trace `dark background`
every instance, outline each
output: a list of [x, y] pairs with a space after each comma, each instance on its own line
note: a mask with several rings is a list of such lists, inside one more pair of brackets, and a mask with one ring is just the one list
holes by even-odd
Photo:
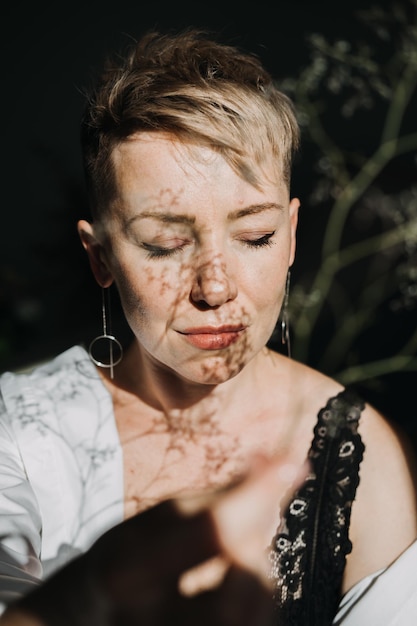
[[[78, 140], [79, 121], [84, 100], [83, 91], [108, 52], [125, 46], [131, 37], [136, 37], [151, 27], [172, 28], [193, 25], [216, 30], [227, 41], [243, 46], [258, 54], [277, 78], [294, 77], [308, 64], [311, 53], [306, 37], [313, 32], [350, 41], [363, 36], [363, 27], [358, 24], [356, 11], [375, 4], [389, 7], [391, 3], [350, 0], [328, 1], [286, 0], [271, 2], [125, 2], [92, 1], [48, 2], [18, 2], [3, 6], [1, 22], [2, 80], [1, 112], [2, 130], [2, 197], [0, 243], [0, 371], [25, 367], [55, 354], [77, 342], [88, 343], [100, 330], [100, 293], [93, 280], [76, 232], [76, 219], [87, 216]], [[303, 200], [298, 241], [298, 255], [293, 274], [295, 283], [314, 270], [316, 246], [325, 213], [309, 212], [308, 194], [313, 184], [313, 153], [305, 146], [296, 164], [293, 183], [294, 191]], [[369, 381], [360, 388], [365, 397], [414, 435], [416, 427], [414, 392], [416, 371], [399, 371], [373, 384]], [[396, 351], [395, 335], [415, 326], [416, 308], [410, 307], [394, 319], [382, 311], [366, 337], [362, 337], [360, 355], [365, 359], [379, 346], [384, 345], [387, 351]], [[325, 315], [318, 324], [307, 362], [318, 367], [321, 346], [331, 329]], [[365, 152], [372, 130], [367, 121], [353, 139]], [[415, 181], [415, 168], [408, 163], [402, 185]], [[394, 184], [399, 168], [388, 173]], [[329, 366], [327, 373], [337, 375]]]

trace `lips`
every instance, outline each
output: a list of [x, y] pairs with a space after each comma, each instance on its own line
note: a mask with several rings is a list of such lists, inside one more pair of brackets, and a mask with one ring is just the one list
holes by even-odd
[[207, 350], [217, 350], [224, 349], [236, 342], [245, 331], [245, 327], [241, 326], [222, 326], [220, 327], [202, 327], [186, 329], [180, 333], [188, 343], [200, 349]]

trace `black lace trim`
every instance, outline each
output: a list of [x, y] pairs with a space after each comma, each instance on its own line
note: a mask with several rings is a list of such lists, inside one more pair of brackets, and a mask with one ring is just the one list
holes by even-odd
[[311, 472], [291, 502], [270, 548], [271, 576], [274, 582], [274, 599], [277, 615], [277, 624], [289, 626], [325, 626], [332, 623], [340, 600], [341, 583], [347, 555], [351, 552], [352, 545], [349, 539], [349, 529], [351, 508], [359, 481], [359, 466], [363, 458], [364, 446], [357, 430], [360, 416], [365, 404], [352, 390], [345, 389], [327, 402], [326, 406], [319, 413], [312, 444], [308, 455], [312, 467]]

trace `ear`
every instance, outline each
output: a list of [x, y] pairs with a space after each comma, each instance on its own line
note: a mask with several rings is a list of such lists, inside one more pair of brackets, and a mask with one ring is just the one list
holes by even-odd
[[300, 200], [297, 198], [292, 198], [289, 205], [290, 227], [290, 252], [289, 267], [291, 267], [293, 263], [295, 258], [296, 244], [296, 233], [298, 221], [298, 215], [300, 204]]
[[94, 226], [87, 221], [84, 220], [80, 220], [77, 225], [78, 233], [82, 244], [88, 255], [90, 266], [97, 283], [102, 287], [108, 287], [113, 283], [113, 279], [108, 263], [103, 245], [99, 242], [94, 230]]

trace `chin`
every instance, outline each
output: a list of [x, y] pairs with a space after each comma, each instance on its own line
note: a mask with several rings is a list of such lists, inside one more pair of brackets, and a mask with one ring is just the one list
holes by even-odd
[[198, 384], [209, 385], [216, 385], [224, 383], [238, 375], [245, 365], [244, 363], [231, 363], [224, 360], [223, 358], [218, 357], [209, 360], [209, 362], [203, 362], [186, 378]]

